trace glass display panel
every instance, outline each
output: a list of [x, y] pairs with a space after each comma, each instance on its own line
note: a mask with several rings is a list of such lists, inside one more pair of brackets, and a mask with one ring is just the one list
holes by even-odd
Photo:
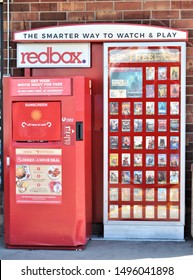
[[113, 221], [120, 221], [124, 220], [133, 221], [180, 221], [180, 180], [181, 176], [180, 171], [180, 151], [181, 137], [180, 133], [181, 113], [181, 46], [149, 46], [142, 46], [138, 47], [128, 46], [123, 46], [113, 47], [108, 47], [108, 168], [108, 220]]

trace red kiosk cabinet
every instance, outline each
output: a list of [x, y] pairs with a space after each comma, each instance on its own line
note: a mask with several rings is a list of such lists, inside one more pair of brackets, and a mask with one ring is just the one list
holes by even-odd
[[91, 183], [91, 109], [90, 80], [84, 77], [76, 76], [77, 77], [41, 78], [35, 77], [19, 78], [4, 77], [3, 85], [4, 91], [4, 169], [5, 213], [5, 242], [8, 247], [37, 247], [41, 246], [62, 247], [71, 247], [84, 246], [91, 236], [92, 215]]

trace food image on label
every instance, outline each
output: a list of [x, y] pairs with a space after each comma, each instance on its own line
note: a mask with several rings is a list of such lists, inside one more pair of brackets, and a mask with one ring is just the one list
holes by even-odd
[[58, 179], [60, 177], [61, 173], [61, 172], [60, 168], [55, 166], [51, 166], [48, 170], [48, 176], [52, 179]]

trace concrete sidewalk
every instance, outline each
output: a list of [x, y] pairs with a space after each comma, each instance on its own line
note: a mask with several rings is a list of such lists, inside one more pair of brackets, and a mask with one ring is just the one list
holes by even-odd
[[185, 241], [178, 242], [174, 241], [112, 241], [100, 239], [96, 239], [89, 241], [85, 249], [76, 251], [76, 250], [68, 251], [70, 250], [49, 250], [9, 249], [5, 248], [3, 237], [0, 237], [0, 259], [3, 260], [127, 260], [150, 259], [148, 258], [155, 259], [159, 258], [162, 259], [168, 259], [175, 258], [173, 259], [193, 260], [193, 239]]

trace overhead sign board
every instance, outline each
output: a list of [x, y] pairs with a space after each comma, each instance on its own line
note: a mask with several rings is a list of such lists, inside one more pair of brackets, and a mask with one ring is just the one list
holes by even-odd
[[19, 42], [59, 42], [82, 42], [105, 41], [141, 41], [183, 41], [187, 40], [187, 32], [173, 29], [169, 28], [153, 26], [142, 25], [120, 24], [87, 24], [81, 25], [71, 25], [59, 26], [36, 29], [22, 31], [14, 33], [14, 41]]

